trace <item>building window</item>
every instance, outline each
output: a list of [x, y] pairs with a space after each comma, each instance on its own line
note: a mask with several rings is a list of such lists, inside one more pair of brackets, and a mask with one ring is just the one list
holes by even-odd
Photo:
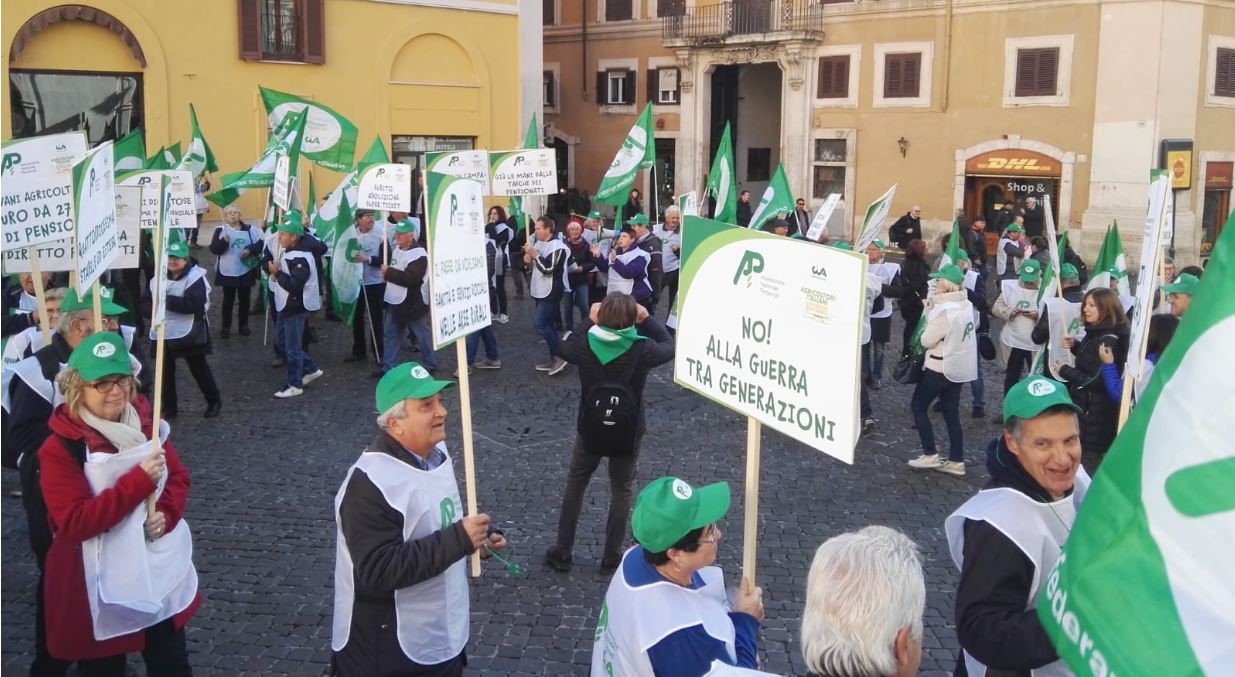
[[680, 71], [676, 68], [657, 68], [648, 70], [648, 100], [656, 104], [673, 105], [680, 103], [679, 75]]
[[748, 151], [746, 173], [746, 181], [750, 182], [769, 181], [771, 173], [770, 160], [771, 162], [771, 148], [749, 148]]
[[556, 25], [556, 0], [543, 0], [542, 4], [543, 8], [543, 26], [551, 26]]
[[1015, 80], [1015, 97], [1055, 96], [1057, 92], [1059, 57], [1059, 47], [1017, 49]]
[[1235, 48], [1224, 48], [1220, 47], [1216, 49], [1214, 76], [1214, 95], [1224, 97], [1235, 97]]
[[238, 0], [240, 41], [240, 59], [248, 61], [259, 60], [312, 63], [317, 64], [324, 63], [324, 0]]
[[550, 69], [543, 72], [543, 106], [546, 108], [556, 108], [557, 104], [556, 99], [556, 91], [555, 74]]
[[633, 105], [635, 101], [635, 81], [636, 73], [632, 70], [606, 70], [598, 74], [598, 83], [597, 88], [601, 95], [602, 105]]
[[814, 140], [814, 151], [812, 159], [813, 185], [812, 194], [815, 199], [826, 199], [829, 194], [838, 193], [844, 198], [849, 153], [847, 138], [819, 138]]
[[884, 70], [884, 83], [883, 94], [884, 98], [916, 98], [920, 97], [922, 54], [918, 53], [890, 53], [885, 55]]
[[118, 139], [133, 130], [143, 127], [143, 82], [141, 73], [107, 73], [28, 71], [14, 69], [9, 73], [10, 93], [9, 101], [12, 136], [18, 138], [73, 131], [85, 131], [91, 147], [110, 139]]
[[633, 0], [603, 0], [605, 5], [605, 20], [610, 22], [617, 21], [628, 21], [633, 19]]
[[658, 17], [683, 17], [686, 13], [686, 0], [657, 0], [656, 11]]
[[819, 71], [816, 98], [823, 99], [848, 98], [849, 94], [850, 55], [845, 55], [819, 57], [818, 63]]

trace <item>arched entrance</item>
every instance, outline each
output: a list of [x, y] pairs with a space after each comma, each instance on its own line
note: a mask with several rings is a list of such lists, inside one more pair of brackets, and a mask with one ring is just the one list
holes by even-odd
[[971, 218], [980, 215], [986, 217], [988, 225], [993, 224], [995, 215], [1006, 202], [1021, 206], [1028, 197], [1042, 198], [1049, 195], [1054, 219], [1060, 231], [1071, 225], [1071, 210], [1075, 154], [1044, 143], [1009, 135], [1006, 139], [985, 142], [956, 152], [956, 174], [954, 201]]

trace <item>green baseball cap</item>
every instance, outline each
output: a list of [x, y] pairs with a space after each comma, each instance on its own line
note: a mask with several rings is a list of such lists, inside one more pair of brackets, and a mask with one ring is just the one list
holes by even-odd
[[969, 261], [969, 255], [965, 249], [960, 249], [957, 254], [957, 261], [962, 260]]
[[1060, 268], [1060, 276], [1062, 280], [1079, 280], [1079, 272], [1075, 265], [1068, 263], [1063, 263]]
[[122, 336], [117, 332], [104, 331], [93, 333], [82, 341], [72, 352], [67, 363], [67, 367], [76, 370], [84, 381], [93, 382], [110, 375], [132, 375], [132, 370], [127, 349]]
[[394, 231], [396, 234], [405, 233], [416, 233], [419, 229], [418, 224], [410, 218], [405, 218], [399, 222]]
[[645, 225], [645, 226], [649, 223], [646, 215], [640, 213], [635, 215], [630, 219], [626, 221], [626, 224], [631, 226], [640, 225]]
[[[84, 297], [78, 295], [76, 289], [70, 288], [66, 292], [60, 306], [60, 312], [65, 313], [83, 310], [92, 309], [94, 301], [93, 291], [88, 292]], [[107, 287], [100, 286], [101, 313], [105, 316], [123, 315], [129, 311], [125, 308], [113, 302], [114, 291]]]
[[662, 477], [650, 483], [638, 494], [631, 521], [632, 534], [645, 550], [655, 553], [665, 552], [691, 531], [711, 524], [724, 517], [730, 506], [730, 489], [727, 482], [720, 482], [701, 487], [693, 487], [685, 481], [674, 477]]
[[424, 367], [415, 362], [407, 362], [390, 369], [380, 380], [376, 389], [376, 404], [378, 412], [385, 412], [404, 399], [420, 399], [429, 397], [455, 384], [451, 381], [435, 380]]
[[1105, 271], [1110, 275], [1112, 279], [1121, 279], [1125, 278], [1129, 275], [1126, 270], [1121, 270], [1114, 266]]
[[276, 231], [281, 232], [287, 232], [300, 237], [305, 236], [305, 231], [302, 218], [299, 212], [291, 211], [284, 215], [276, 227]]
[[1176, 279], [1174, 283], [1160, 286], [1161, 290], [1169, 294], [1182, 294], [1190, 296], [1194, 295], [1196, 288], [1200, 282], [1199, 278], [1192, 274], [1188, 273], [1182, 273]]
[[1019, 224], [1013, 223], [1006, 228], [1006, 232], [1013, 233], [1011, 232], [1019, 233], [1023, 233], [1023, 228]]
[[1060, 382], [1038, 375], [1034, 375], [1023, 380], [1012, 387], [1005, 396], [1002, 404], [1004, 423], [1013, 417], [1020, 419], [1027, 419], [1035, 417], [1050, 407], [1064, 405], [1079, 413], [1082, 409], [1072, 401], [1065, 386]]
[[601, 220], [602, 216], [600, 212], [595, 210], [591, 210], [587, 215], [586, 218], [590, 220]]
[[929, 278], [943, 279], [957, 285], [963, 284], [964, 274], [956, 264], [948, 264], [937, 271], [928, 275]]
[[182, 241], [178, 240], [169, 242], [167, 249], [167, 254], [169, 257], [184, 258], [189, 258], [189, 250], [187, 244]]
[[833, 248], [847, 251], [852, 251], [852, 246], [849, 242], [841, 241], [831, 245]]
[[887, 246], [885, 242], [878, 238], [873, 239], [871, 244], [881, 250], [885, 250]]
[[1041, 275], [1041, 264], [1035, 259], [1027, 259], [1022, 264], [1019, 270], [1019, 277], [1020, 281], [1028, 283], [1038, 281]]

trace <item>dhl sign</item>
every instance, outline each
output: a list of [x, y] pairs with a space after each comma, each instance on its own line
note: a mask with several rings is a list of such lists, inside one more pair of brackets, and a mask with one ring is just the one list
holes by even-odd
[[1057, 160], [1041, 154], [1030, 151], [1010, 149], [986, 153], [967, 160], [965, 173], [981, 175], [1016, 176], [1060, 176], [1061, 166]]

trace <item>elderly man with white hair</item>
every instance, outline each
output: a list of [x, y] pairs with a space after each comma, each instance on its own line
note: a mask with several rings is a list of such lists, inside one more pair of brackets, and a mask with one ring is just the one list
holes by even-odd
[[916, 673], [921, 659], [925, 588], [920, 552], [915, 543], [902, 533], [884, 526], [869, 526], [858, 531], [838, 535], [824, 542], [816, 552], [808, 578], [806, 602], [800, 636], [804, 660], [814, 677], [908, 677]]
[[[662, 242], [662, 272], [661, 289], [669, 288], [668, 305], [671, 310], [677, 295], [679, 282], [681, 239], [681, 216], [680, 209], [675, 205], [666, 208], [664, 212], [664, 223], [657, 226], [654, 231], [655, 236]], [[657, 294], [662, 290], [658, 289]]]

